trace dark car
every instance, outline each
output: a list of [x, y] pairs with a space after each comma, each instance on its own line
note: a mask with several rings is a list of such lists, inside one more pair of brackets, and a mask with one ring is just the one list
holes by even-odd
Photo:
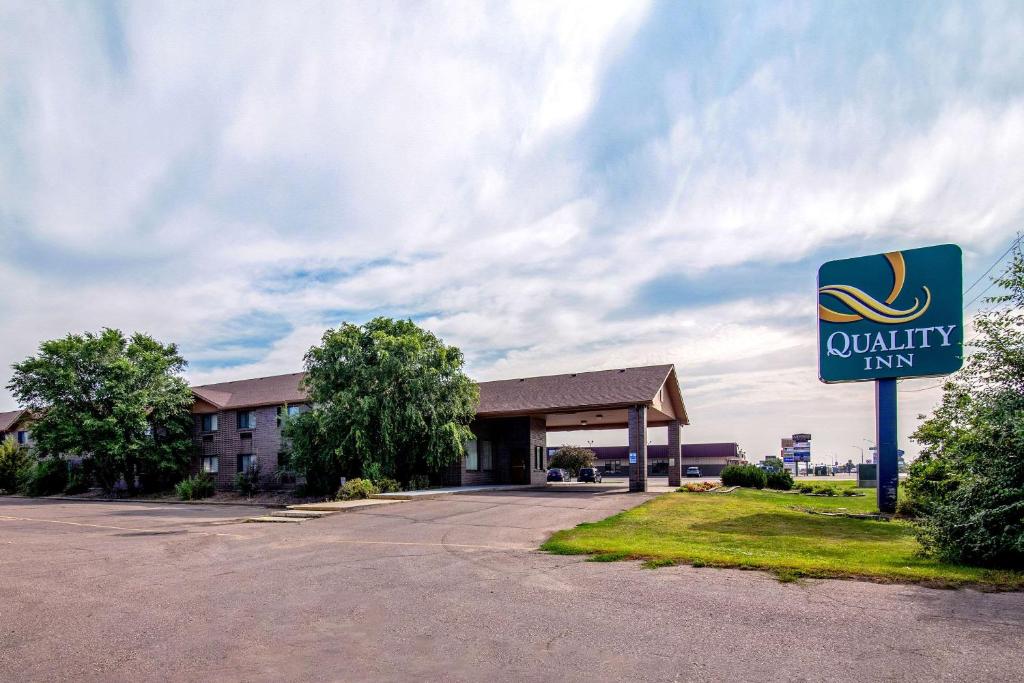
[[686, 468], [686, 477], [700, 477], [701, 473], [700, 468], [695, 466], [691, 466]]
[[578, 482], [587, 482], [600, 483], [602, 480], [602, 473], [596, 467], [584, 467], [579, 470], [577, 478]]
[[571, 482], [571, 476], [567, 470], [556, 468], [550, 468], [547, 473], [547, 482]]

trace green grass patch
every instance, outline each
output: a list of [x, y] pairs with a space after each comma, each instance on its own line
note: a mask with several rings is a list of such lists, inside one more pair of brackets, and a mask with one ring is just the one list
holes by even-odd
[[[783, 581], [795, 581], [802, 577], [867, 579], [872, 581], [914, 583], [937, 587], [975, 586], [987, 590], [1024, 590], [1024, 572], [986, 569], [948, 564], [924, 556], [908, 522], [870, 520], [809, 514], [804, 509], [859, 514], [878, 512], [873, 490], [857, 490], [870, 494], [862, 497], [823, 497], [763, 490], [740, 489], [728, 495], [700, 493], [670, 493], [607, 519], [555, 533], [541, 548], [558, 554], [591, 554], [593, 561], [645, 560], [644, 566], [652, 568], [680, 563], [712, 567], [768, 570]], [[838, 489], [852, 487], [855, 482], [835, 482]]]

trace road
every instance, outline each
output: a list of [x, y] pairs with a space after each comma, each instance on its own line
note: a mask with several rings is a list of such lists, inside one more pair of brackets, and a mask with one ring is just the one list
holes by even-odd
[[599, 519], [636, 504], [644, 496], [574, 490], [570, 492], [522, 491], [453, 496], [371, 508], [297, 524], [261, 525], [238, 522], [253, 509], [199, 505], [66, 503], [0, 498], [0, 681], [157, 681], [284, 681], [449, 680], [453, 681], [790, 680], [1020, 680], [1024, 664], [1024, 594], [991, 594], [836, 581], [781, 584], [762, 573], [680, 567], [644, 571], [637, 563], [593, 563], [534, 550], [552, 530]]

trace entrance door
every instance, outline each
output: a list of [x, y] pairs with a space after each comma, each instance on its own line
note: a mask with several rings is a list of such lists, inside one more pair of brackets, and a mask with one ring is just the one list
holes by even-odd
[[510, 479], [512, 484], [530, 484], [529, 455], [528, 450], [516, 448], [510, 455]]

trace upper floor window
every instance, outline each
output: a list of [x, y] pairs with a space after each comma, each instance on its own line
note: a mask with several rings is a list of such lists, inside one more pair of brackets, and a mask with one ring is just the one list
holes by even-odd
[[255, 427], [255, 411], [250, 410], [246, 411], [237, 411], [237, 429], [251, 429]]
[[218, 414], [207, 414], [202, 416], [202, 423], [201, 427], [202, 431], [212, 432], [218, 430]]
[[287, 405], [285, 406], [278, 406], [277, 411], [277, 426], [281, 428], [282, 422], [282, 418], [285, 414], [290, 418], [297, 416], [305, 410], [304, 406], [298, 405]]
[[28, 441], [28, 435], [27, 431], [21, 430], [17, 432], [17, 443], [21, 445], [25, 445]]

